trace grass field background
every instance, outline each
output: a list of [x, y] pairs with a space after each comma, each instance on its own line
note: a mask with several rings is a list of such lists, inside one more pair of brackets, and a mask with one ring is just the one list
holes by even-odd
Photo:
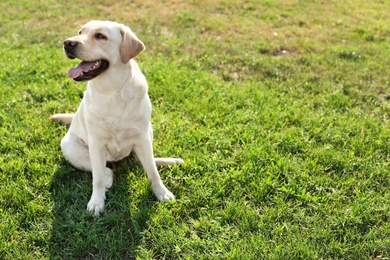
[[[0, 136], [0, 259], [390, 259], [390, 174], [389, 169], [390, 103], [390, 7], [386, 1], [295, 1], [291, 0], [203, 1], [112, 1], [5, 1], [0, 2]], [[142, 167], [128, 159], [113, 165], [115, 176], [114, 185], [107, 194], [105, 213], [97, 219], [85, 210], [92, 188], [90, 174], [75, 170], [64, 159], [58, 147], [67, 127], [50, 123], [48, 117], [54, 113], [76, 111], [86, 84], [73, 82], [67, 75], [66, 70], [79, 62], [66, 59], [61, 42], [77, 33], [79, 26], [92, 19], [113, 20], [129, 25], [148, 48], [136, 59], [149, 82], [149, 91], [152, 101], [156, 157], [175, 156], [185, 159], [185, 165], [159, 168], [166, 186], [176, 195], [176, 202], [169, 204], [157, 203]]]

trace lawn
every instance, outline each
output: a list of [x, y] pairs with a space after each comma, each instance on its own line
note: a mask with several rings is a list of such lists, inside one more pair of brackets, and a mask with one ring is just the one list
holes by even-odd
[[[362, 1], [231, 0], [155, 1], [86, 0], [82, 1], [24, 1], [4, 1], [0, 3], [0, 170], [0, 259], [390, 259], [390, 26], [390, 5], [384, 0]], [[92, 19], [112, 20], [127, 24], [147, 46], [137, 60], [149, 83], [149, 92], [153, 105], [154, 147], [156, 157], [182, 157], [184, 165], [159, 168], [164, 184], [177, 196], [175, 202], [169, 204], [157, 203], [142, 167], [130, 158], [112, 165], [115, 175], [113, 187], [108, 191], [105, 212], [98, 218], [85, 210], [93, 187], [91, 174], [76, 170], [64, 159], [58, 146], [68, 127], [48, 121], [50, 114], [75, 111], [83, 94], [85, 83], [76, 83], [67, 77], [67, 70], [79, 62], [67, 59], [62, 50], [62, 41], [78, 32], [79, 26]]]

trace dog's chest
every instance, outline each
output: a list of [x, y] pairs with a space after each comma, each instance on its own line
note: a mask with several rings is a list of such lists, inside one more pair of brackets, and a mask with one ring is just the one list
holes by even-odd
[[98, 95], [96, 94], [92, 95], [89, 93], [84, 96], [84, 104], [86, 108], [86, 116], [90, 124], [94, 125], [99, 128], [104, 132], [117, 134], [126, 136], [134, 132], [134, 128], [138, 128], [144, 122], [139, 122], [141, 118], [150, 116], [150, 113], [146, 112], [143, 106], [143, 102], [139, 100], [129, 98], [126, 99], [118, 92], [112, 95]]
[[150, 117], [150, 102], [146, 95], [143, 99], [138, 99], [127, 95], [123, 95], [123, 92], [117, 92], [111, 95], [103, 95], [90, 90], [85, 92], [84, 99], [84, 105], [86, 109], [84, 115], [86, 119], [88, 127], [88, 132], [104, 142], [108, 153], [108, 159], [114, 161], [119, 160], [129, 155], [133, 148], [135, 143], [143, 134], [147, 133]]
[[129, 155], [131, 152], [139, 134], [139, 130], [135, 128], [130, 128], [128, 129], [122, 130], [112, 134], [107, 140], [106, 143], [106, 147], [109, 154], [110, 159], [114, 161], [119, 160]]
[[105, 136], [106, 143], [106, 147], [110, 158], [114, 161], [122, 159], [130, 154], [133, 148], [135, 143], [145, 131], [147, 125], [145, 123], [132, 113], [125, 113], [129, 111], [124, 110], [122, 115], [118, 116], [107, 116], [100, 118], [102, 134]]

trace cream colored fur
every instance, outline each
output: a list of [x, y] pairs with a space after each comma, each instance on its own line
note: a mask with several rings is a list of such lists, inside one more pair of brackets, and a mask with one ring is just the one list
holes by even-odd
[[[105, 165], [107, 161], [119, 161], [133, 152], [140, 161], [146, 172], [152, 188], [157, 198], [162, 201], [169, 201], [174, 199], [174, 195], [165, 187], [159, 175], [156, 165], [183, 163], [180, 158], [154, 158], [152, 144], [153, 135], [150, 121], [151, 113], [151, 104], [148, 94], [148, 83], [133, 58], [144, 50], [144, 45], [127, 26], [113, 22], [99, 21], [91, 21], [81, 28], [79, 35], [68, 39], [77, 43], [77, 59], [88, 61], [103, 59], [109, 61], [110, 65], [108, 69], [89, 82], [80, 105], [75, 114], [56, 114], [51, 117], [52, 120], [71, 124], [67, 133], [61, 141], [61, 148], [66, 159], [75, 167], [79, 169], [92, 172], [93, 178], [93, 190], [87, 209], [98, 215], [103, 212], [104, 206], [106, 189], [111, 187], [113, 180], [113, 171]], [[107, 39], [96, 39], [97, 32], [104, 35]]]

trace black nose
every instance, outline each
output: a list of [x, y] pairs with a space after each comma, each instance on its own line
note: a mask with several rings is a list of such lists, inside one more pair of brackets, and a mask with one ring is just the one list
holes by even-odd
[[68, 39], [64, 41], [64, 46], [66, 47], [73, 48], [77, 46], [78, 44], [78, 42], [71, 40]]

